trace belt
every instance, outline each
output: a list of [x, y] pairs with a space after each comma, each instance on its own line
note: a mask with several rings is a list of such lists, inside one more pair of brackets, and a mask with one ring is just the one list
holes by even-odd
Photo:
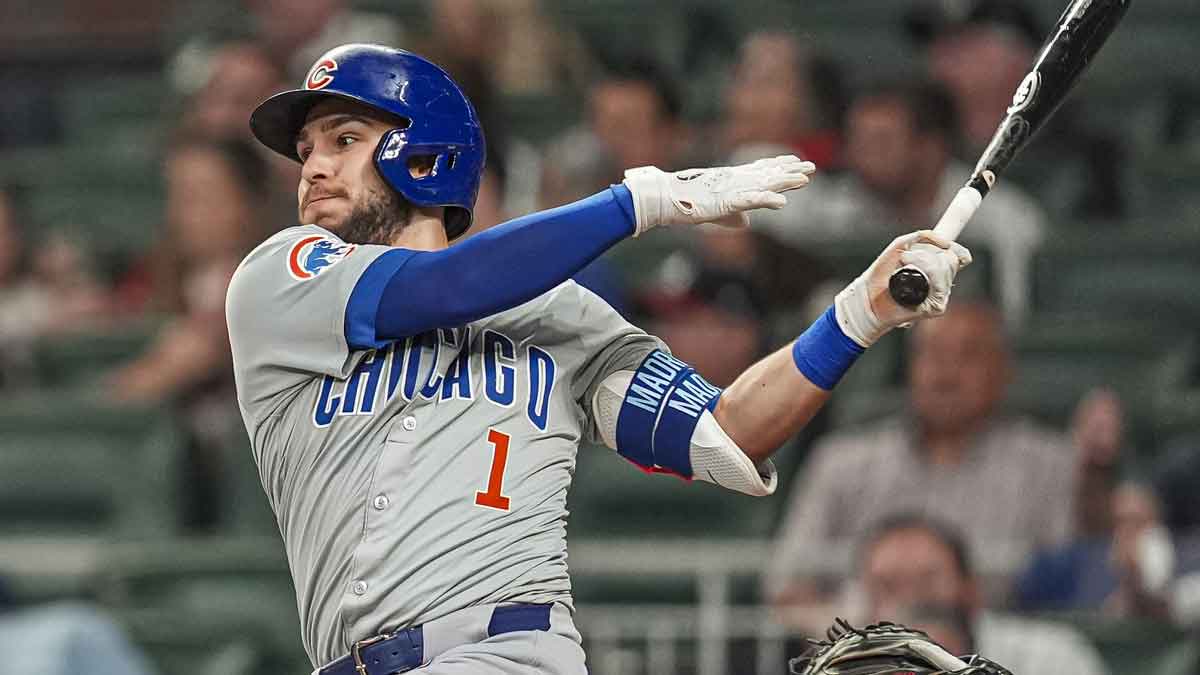
[[[317, 675], [393, 675], [410, 671], [422, 665], [425, 658], [425, 625], [413, 627], [371, 637], [354, 643], [348, 655], [342, 657], [317, 671]], [[514, 604], [494, 607], [487, 628], [487, 637], [515, 631], [541, 630], [549, 631], [551, 604]]]

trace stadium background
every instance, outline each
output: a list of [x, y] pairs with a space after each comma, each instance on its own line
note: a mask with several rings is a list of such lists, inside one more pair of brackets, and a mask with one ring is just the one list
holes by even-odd
[[[210, 427], [186, 393], [124, 403], [113, 400], [111, 371], [146, 351], [172, 319], [148, 305], [109, 317], [0, 337], [0, 574], [6, 590], [6, 616], [64, 601], [87, 605], [116, 621], [162, 673], [306, 672], [285, 561], [240, 427]], [[1018, 372], [1010, 405], [1063, 429], [1080, 397], [1097, 384], [1114, 388], [1126, 409], [1133, 466], [1151, 469], [1167, 449], [1200, 432], [1200, 301], [1200, 4], [1175, 0], [1138, 0], [1074, 99], [1086, 121], [1119, 134], [1125, 210], [1118, 216], [1083, 217], [1061, 208], [1046, 161], [1017, 161], [1014, 180], [1035, 194], [1051, 214], [1051, 226], [1031, 265], [1029, 314], [1014, 331]], [[0, 58], [7, 96], [0, 104], [0, 179], [20, 215], [25, 255], [66, 246], [69, 268], [89, 269], [94, 282], [109, 292], [159, 248], [165, 215], [164, 153], [197, 92], [185, 86], [190, 60], [213, 43], [254, 34], [243, 3], [185, 2], [46, 0], [0, 4]], [[572, 496], [569, 553], [593, 672], [779, 672], [795, 642], [762, 605], [759, 580], [808, 439], [782, 456], [783, 495], [758, 501], [636, 472], [602, 450], [583, 448]], [[556, 59], [523, 86], [520, 72], [491, 87], [485, 118], [497, 124], [504, 169], [502, 211], [513, 216], [539, 207], [538, 171], [557, 160], [551, 142], [584, 119], [588, 82], [624, 54], [653, 58], [681, 84], [683, 114], [699, 146], [721, 119], [723, 95], [742, 35], [765, 27], [787, 30], [838, 65], [847, 89], [872, 76], [913, 71], [920, 56], [900, 28], [910, 0], [706, 1], [564, 0], [510, 4], [532, 9], [523, 49]], [[1194, 673], [1200, 653], [1186, 624], [1085, 614], [1068, 616], [1100, 647], [1113, 672]], [[820, 426], [838, 429], [874, 419], [901, 400], [903, 337], [891, 336], [860, 363], [839, 391]], [[390, 18], [415, 47], [454, 51], [436, 41], [429, 2], [357, 0], [344, 11]], [[643, 288], [677, 242], [667, 237], [620, 248], [610, 259], [624, 288]], [[884, 242], [864, 240], [809, 251], [842, 278], [862, 270]], [[783, 337], [802, 329], [800, 303], [761, 317], [769, 334]], [[1062, 9], [1060, 0], [1030, 2], [1046, 28]]]

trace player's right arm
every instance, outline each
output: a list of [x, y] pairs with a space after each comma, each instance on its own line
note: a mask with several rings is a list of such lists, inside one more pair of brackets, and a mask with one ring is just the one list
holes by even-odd
[[[867, 271], [839, 293], [833, 305], [793, 343], [773, 353], [746, 370], [724, 392], [713, 414], [722, 428], [753, 462], [762, 462], [806, 424], [826, 402], [833, 388], [862, 352], [893, 328], [945, 312], [956, 273], [972, 262], [967, 248], [925, 230], [899, 237], [891, 243]], [[924, 271], [931, 284], [930, 295], [921, 305], [912, 309], [896, 304], [887, 289], [891, 273], [909, 263]]]
[[[685, 363], [664, 352], [655, 351], [634, 369], [611, 373], [601, 382], [591, 402], [602, 440], [621, 455], [643, 467], [702, 479], [752, 495], [770, 494], [775, 488], [775, 471], [768, 458], [785, 441], [799, 431], [827, 401], [835, 385], [863, 351], [892, 328], [944, 312], [956, 273], [971, 262], [967, 249], [924, 230], [900, 237], [891, 243], [869, 269], [838, 295], [834, 305], [791, 345], [784, 347], [748, 369], [723, 391], [711, 385]], [[931, 290], [926, 301], [913, 310], [892, 302], [887, 286], [892, 271], [910, 263], [929, 277]], [[919, 242], [934, 246], [913, 248]]]
[[628, 171], [624, 182], [587, 199], [504, 223], [439, 252], [397, 249], [380, 257], [364, 274], [364, 279], [351, 301], [355, 324], [364, 330], [352, 337], [368, 347], [436, 328], [460, 326], [532, 300], [564, 282], [617, 242], [658, 226], [713, 223], [742, 227], [748, 222], [745, 211], [758, 208], [781, 208], [787, 201], [782, 193], [807, 185], [814, 166], [793, 156], [782, 156], [733, 167], [707, 168], [668, 173], [650, 166]]

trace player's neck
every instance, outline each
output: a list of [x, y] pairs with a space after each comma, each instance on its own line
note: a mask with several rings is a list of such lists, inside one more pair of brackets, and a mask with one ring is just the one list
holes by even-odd
[[409, 224], [405, 227], [388, 243], [392, 246], [416, 250], [432, 251], [445, 249], [449, 246], [444, 224], [444, 208], [440, 207], [427, 208], [419, 207], [414, 207], [411, 215]]

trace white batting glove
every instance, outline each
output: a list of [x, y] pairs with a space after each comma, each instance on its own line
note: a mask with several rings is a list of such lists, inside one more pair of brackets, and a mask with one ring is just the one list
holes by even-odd
[[652, 166], [630, 169], [625, 172], [624, 183], [632, 192], [636, 218], [635, 237], [658, 225], [694, 225], [708, 222], [730, 227], [746, 227], [749, 221], [745, 211], [758, 208], [781, 209], [788, 201], [781, 193], [806, 186], [816, 169], [815, 165], [791, 155], [784, 155], [738, 166], [694, 169], [668, 173]]
[[[839, 324], [845, 334], [861, 346], [868, 347], [893, 328], [907, 325], [914, 321], [943, 314], [946, 310], [956, 274], [972, 262], [971, 254], [964, 246], [946, 239], [927, 229], [897, 237], [889, 245], [867, 270], [836, 296], [835, 311]], [[897, 304], [890, 296], [888, 285], [891, 273], [906, 265], [912, 265], [924, 273], [929, 282], [930, 289], [927, 299], [914, 309]]]

